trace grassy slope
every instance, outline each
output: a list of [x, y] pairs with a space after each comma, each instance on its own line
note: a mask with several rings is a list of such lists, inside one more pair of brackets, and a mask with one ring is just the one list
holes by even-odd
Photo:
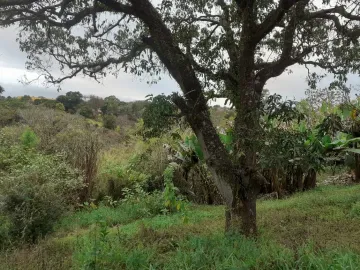
[[[201, 206], [191, 206], [187, 214], [189, 221], [184, 225], [182, 215], [146, 217], [139, 219], [141, 209], [112, 209], [103, 207], [93, 211], [81, 212], [65, 218], [60, 222], [55, 234], [36, 246], [2, 254], [0, 261], [0, 269], [94, 269], [358, 269], [360, 262], [360, 185], [350, 187], [323, 187], [310, 192], [298, 194], [286, 200], [268, 201], [259, 202], [258, 209], [260, 236], [257, 241], [243, 239], [239, 236], [224, 237], [223, 232], [224, 218], [223, 207]], [[98, 220], [104, 221], [103, 225], [95, 225]]]

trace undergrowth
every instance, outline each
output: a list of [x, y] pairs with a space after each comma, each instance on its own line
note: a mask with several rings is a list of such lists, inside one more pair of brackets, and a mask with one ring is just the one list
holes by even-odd
[[56, 228], [56, 234], [33, 247], [4, 252], [0, 258], [0, 269], [212, 269], [357, 269], [360, 264], [360, 218], [359, 214], [360, 186], [350, 187], [324, 187], [305, 193], [300, 193], [286, 200], [266, 201], [260, 202], [258, 208], [260, 234], [257, 240], [245, 239], [238, 235], [227, 237], [223, 234], [224, 218], [222, 206], [199, 206], [189, 205], [187, 212], [188, 220], [185, 224], [181, 212], [169, 215], [140, 212], [147, 207], [140, 201], [137, 206], [120, 205], [116, 207], [101, 206], [96, 209], [87, 209], [62, 219]]

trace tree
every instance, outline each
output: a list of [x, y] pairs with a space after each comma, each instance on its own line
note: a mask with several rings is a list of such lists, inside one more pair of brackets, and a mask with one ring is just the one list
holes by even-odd
[[104, 99], [104, 104], [101, 109], [104, 114], [108, 114], [119, 115], [120, 106], [125, 103], [123, 102], [122, 102], [117, 98], [114, 96], [109, 96]]
[[94, 113], [91, 107], [86, 103], [86, 104], [81, 105], [78, 111], [79, 114], [86, 118], [94, 118]]
[[71, 92], [67, 92], [65, 95], [61, 95], [56, 98], [56, 100], [64, 105], [66, 111], [68, 112], [75, 113], [78, 106], [83, 102], [82, 97], [83, 99], [83, 95], [79, 92], [75, 92], [69, 91]]
[[[164, 68], [178, 84], [182, 94], [174, 93], [171, 101], [179, 108], [198, 138], [213, 179], [226, 204], [226, 228], [243, 232], [248, 235], [256, 234], [256, 196], [264, 179], [257, 170], [257, 149], [262, 146], [261, 133], [259, 122], [262, 92], [267, 81], [282, 74], [290, 67], [296, 64], [309, 68], [316, 67], [334, 75], [334, 80], [338, 86], [343, 85], [349, 72], [359, 72], [359, 36], [360, 6], [357, 1], [343, 0], [324, 0], [320, 1], [302, 0], [176, 0], [172, 1], [162, 0], [156, 8], [153, 0], [53, 0], [0, 0], [0, 25], [6, 26], [21, 22], [20, 46], [28, 55], [29, 67], [43, 73], [48, 82], [57, 84], [81, 74], [98, 79], [109, 73], [117, 75], [120, 69], [137, 75], [150, 74], [155, 80]], [[237, 111], [234, 126], [234, 155], [229, 154], [219, 138], [217, 131], [210, 119], [207, 97], [226, 97]], [[44, 54], [48, 55], [64, 74], [59, 77], [50, 72], [52, 62], [42, 61]], [[309, 83], [313, 88], [321, 78], [319, 74], [309, 72]], [[83, 27], [83, 31], [75, 31], [74, 27]]]
[[108, 129], [115, 130], [116, 128], [116, 116], [109, 114], [103, 116], [103, 123], [104, 127]]
[[5, 90], [0, 84], [0, 94], [1, 96], [4, 91], [5, 93]]
[[175, 122], [176, 111], [176, 107], [172, 104], [168, 97], [162, 94], [149, 99], [151, 102], [145, 109], [143, 116], [145, 132], [145, 137], [156, 137], [160, 136], [164, 132], [169, 131]]
[[86, 102], [91, 109], [92, 109], [97, 113], [104, 105], [104, 99], [100, 97], [94, 95], [90, 95], [87, 102]]

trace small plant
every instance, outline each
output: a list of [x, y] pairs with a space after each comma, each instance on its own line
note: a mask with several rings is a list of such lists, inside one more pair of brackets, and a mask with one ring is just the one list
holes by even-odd
[[[183, 200], [179, 199], [176, 193], [179, 191], [177, 187], [174, 186], [173, 181], [174, 172], [178, 165], [174, 163], [170, 163], [168, 167], [165, 170], [163, 176], [164, 174], [164, 180], [165, 188], [163, 194], [164, 199], [165, 203], [164, 204], [165, 208], [163, 211], [164, 215], [165, 214], [169, 212], [171, 213], [178, 212], [185, 212], [185, 203]], [[184, 223], [185, 221], [186, 223], [187, 219], [186, 213], [184, 216]]]
[[97, 219], [96, 226], [93, 232], [94, 233], [91, 240], [92, 243], [92, 247], [90, 251], [89, 257], [85, 262], [84, 268], [87, 269], [91, 270], [100, 269], [99, 267], [102, 263], [104, 252], [108, 243], [108, 237], [109, 231], [107, 223], [103, 220], [101, 216], [98, 216]]
[[34, 131], [30, 128], [27, 128], [22, 134], [20, 139], [23, 147], [27, 149], [35, 149], [39, 142], [39, 140], [37, 136]]
[[114, 199], [110, 196], [104, 196], [103, 201], [107, 207], [108, 206], [109, 206], [114, 208], [118, 206], [119, 205], [119, 201], [115, 200], [112, 200]]

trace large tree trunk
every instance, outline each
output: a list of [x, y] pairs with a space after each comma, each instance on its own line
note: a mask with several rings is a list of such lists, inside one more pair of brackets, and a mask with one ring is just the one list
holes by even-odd
[[226, 206], [226, 227], [225, 229], [227, 233], [239, 233], [243, 234], [247, 236], [254, 236], [257, 234], [256, 213], [256, 195], [250, 191], [246, 191], [240, 188], [239, 192], [235, 195], [231, 206]]
[[[212, 123], [209, 117], [205, 113], [202, 118], [200, 113], [195, 116], [189, 118], [189, 122], [196, 134], [203, 151], [209, 169], [212, 175], [213, 180], [224, 200], [226, 207], [226, 222], [225, 227], [226, 231], [242, 233], [248, 236], [256, 234], [256, 197], [265, 179], [255, 170], [249, 166], [243, 169], [247, 161], [243, 161], [236, 165], [231, 161], [227, 152], [220, 140]], [[247, 160], [256, 161], [253, 156]]]
[[250, 81], [246, 81], [240, 89], [240, 95], [235, 105], [237, 113], [234, 124], [235, 146], [235, 155], [239, 157], [237, 162], [244, 172], [240, 180], [236, 181], [236, 185], [233, 189], [233, 199], [232, 204], [228, 206], [227, 223], [227, 231], [233, 231], [240, 232], [248, 236], [256, 235], [257, 231], [256, 220], [256, 200], [261, 188], [266, 182], [265, 178], [258, 172], [257, 163], [257, 153], [261, 136], [260, 119], [261, 91], [255, 88], [254, 82], [250, 77]]

